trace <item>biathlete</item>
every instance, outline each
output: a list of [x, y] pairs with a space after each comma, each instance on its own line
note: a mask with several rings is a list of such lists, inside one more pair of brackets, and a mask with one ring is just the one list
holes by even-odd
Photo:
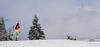
[[14, 31], [12, 35], [12, 38], [16, 32], [16, 41], [19, 33], [19, 30], [17, 29], [21, 28], [19, 26], [19, 20], [18, 23], [17, 23]]

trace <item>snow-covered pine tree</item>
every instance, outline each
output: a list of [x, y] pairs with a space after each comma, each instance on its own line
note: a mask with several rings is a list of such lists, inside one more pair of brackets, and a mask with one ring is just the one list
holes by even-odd
[[30, 41], [31, 40], [44, 40], [45, 39], [45, 35], [41, 26], [40, 25], [39, 23], [38, 25], [38, 20], [39, 20], [37, 16], [35, 14], [35, 19], [34, 17], [32, 24], [34, 25], [29, 28], [31, 28], [28, 35], [30, 36], [28, 37]]
[[69, 35], [67, 35], [67, 40], [75, 40], [76, 41], [77, 40], [76, 37], [74, 38]]
[[4, 18], [2, 18], [4, 17], [0, 18], [0, 41], [6, 41], [7, 39], [7, 34], [4, 21]]

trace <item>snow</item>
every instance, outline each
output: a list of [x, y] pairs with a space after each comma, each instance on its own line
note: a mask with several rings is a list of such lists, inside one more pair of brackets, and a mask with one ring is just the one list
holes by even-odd
[[34, 40], [28, 41], [29, 40], [25, 41], [1, 41], [0, 43], [0, 47], [100, 47], [100, 42], [91, 42], [83, 41], [79, 41], [65, 40]]

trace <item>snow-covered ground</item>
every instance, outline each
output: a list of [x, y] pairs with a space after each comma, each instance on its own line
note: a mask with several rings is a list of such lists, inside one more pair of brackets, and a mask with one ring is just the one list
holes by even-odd
[[0, 47], [100, 47], [100, 42], [92, 42], [82, 41], [78, 41], [64, 40], [33, 40], [29, 41], [1, 41], [0, 43]]

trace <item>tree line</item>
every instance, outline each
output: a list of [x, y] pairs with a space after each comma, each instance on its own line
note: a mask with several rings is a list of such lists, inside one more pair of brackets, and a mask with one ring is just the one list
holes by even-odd
[[[38, 23], [39, 20], [39, 18], [37, 17], [37, 15], [34, 16], [32, 23], [34, 25], [30, 26], [30, 29], [28, 35], [29, 40], [46, 40], [45, 35], [41, 26], [41, 24]], [[0, 41], [8, 41], [9, 36], [10, 37], [10, 33], [9, 33], [9, 35], [7, 33], [4, 22], [5, 20], [4, 20], [4, 17], [0, 18]], [[67, 35], [67, 40], [77, 40], [76, 37], [74, 38], [69, 35]], [[8, 20], [8, 19], [7, 19]], [[9, 32], [10, 32], [10, 31]]]

